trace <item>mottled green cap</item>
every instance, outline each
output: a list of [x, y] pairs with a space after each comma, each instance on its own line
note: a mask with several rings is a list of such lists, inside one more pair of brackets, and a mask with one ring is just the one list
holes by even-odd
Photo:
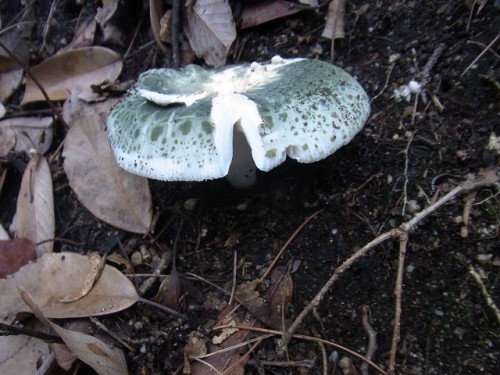
[[250, 147], [255, 166], [266, 172], [282, 163], [287, 155], [300, 162], [309, 163], [323, 159], [351, 140], [364, 126], [370, 111], [368, 96], [358, 82], [342, 69], [326, 62], [306, 59], [283, 59], [276, 57], [268, 64], [250, 64], [231, 66], [216, 70], [206, 70], [193, 64], [181, 70], [163, 69], [150, 70], [141, 75], [136, 86], [113, 109], [107, 120], [108, 137], [119, 165], [130, 172], [155, 179], [173, 181], [198, 181], [226, 176], [233, 157], [233, 131], [242, 131]]

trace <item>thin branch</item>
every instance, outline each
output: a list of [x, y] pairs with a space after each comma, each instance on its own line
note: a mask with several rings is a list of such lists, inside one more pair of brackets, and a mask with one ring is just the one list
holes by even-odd
[[495, 186], [500, 189], [499, 183], [495, 180], [485, 180], [473, 182], [468, 182], [456, 187], [437, 201], [418, 213], [410, 220], [402, 224], [397, 228], [392, 229], [382, 234], [368, 243], [340, 265], [334, 272], [330, 278], [301, 312], [283, 335], [282, 340], [282, 345], [286, 347], [290, 339], [305, 317], [312, 310], [317, 307], [323, 298], [328, 292], [333, 284], [343, 273], [364, 256], [373, 248], [391, 238], [396, 238], [406, 233], [412, 232], [422, 220], [437, 210], [442, 206], [457, 196], [468, 192], [488, 186]]

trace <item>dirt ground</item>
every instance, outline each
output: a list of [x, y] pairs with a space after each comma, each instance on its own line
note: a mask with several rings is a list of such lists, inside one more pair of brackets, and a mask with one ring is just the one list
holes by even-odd
[[[152, 273], [154, 260], [166, 249], [172, 249], [181, 220], [184, 224], [179, 237], [177, 267], [180, 274], [192, 280], [193, 290], [179, 308], [189, 319], [172, 318], [142, 304], [100, 320], [111, 330], [120, 333], [134, 350], [125, 350], [131, 375], [181, 373], [187, 339], [194, 331], [207, 338], [212, 336], [210, 330], [221, 312], [213, 301], [227, 298], [213, 287], [186, 274], [195, 274], [227, 289], [232, 288], [234, 254], [238, 262], [237, 283], [258, 279], [282, 246], [307, 217], [321, 210], [288, 246], [278, 265], [293, 264], [293, 295], [287, 317], [294, 319], [344, 260], [377, 236], [400, 225], [455, 185], [485, 167], [497, 167], [498, 155], [486, 149], [491, 133], [500, 134], [497, 42], [466, 70], [492, 40], [498, 36], [500, 19], [499, 1], [487, 0], [479, 13], [470, 11], [463, 0], [420, 1], [402, 0], [397, 1], [347, 1], [345, 40], [336, 40], [334, 62], [357, 78], [372, 99], [371, 115], [363, 131], [351, 143], [324, 160], [307, 166], [290, 161], [269, 173], [259, 173], [257, 186], [245, 191], [232, 189], [224, 179], [199, 183], [168, 183], [150, 180], [154, 211], [159, 215], [154, 234], [144, 237], [120, 231], [96, 219], [81, 205], [67, 184], [59, 159], [51, 165], [54, 178], [56, 214], [56, 236], [85, 245], [56, 244], [56, 251], [126, 251], [130, 255], [142, 248], [145, 262], [135, 268], [135, 273]], [[476, 268], [493, 299], [498, 303], [500, 201], [494, 190], [478, 190], [468, 226], [468, 237], [461, 236], [463, 196], [443, 206], [409, 234], [404, 273], [401, 320], [401, 339], [397, 354], [397, 374], [496, 374], [500, 359], [499, 326], [477, 283], [468, 274], [468, 264]], [[400, 245], [395, 238], [377, 246], [338, 278], [315, 312], [306, 317], [298, 332], [333, 341], [361, 354], [366, 352], [369, 337], [361, 322], [361, 308], [366, 305], [378, 340], [373, 362], [387, 370], [395, 312], [394, 292]], [[228, 62], [265, 61], [276, 55], [330, 59], [330, 42], [321, 37], [326, 7], [318, 11], [307, 11], [240, 32]], [[292, 338], [286, 355], [278, 349], [277, 338], [267, 338], [251, 353], [244, 373], [299, 374], [321, 374], [324, 366], [320, 344]], [[136, 78], [143, 69], [168, 65], [169, 58], [154, 48], [138, 48], [152, 39], [147, 21], [137, 42], [137, 53], [130, 53], [122, 79]], [[0, 197], [0, 223], [9, 227], [22, 174], [12, 165], [7, 186]], [[417, 101], [395, 100], [393, 91], [412, 80], [426, 83]], [[70, 33], [80, 10], [77, 5], [61, 6], [56, 25]], [[362, 361], [327, 345], [328, 373], [342, 373], [332, 359], [348, 356], [359, 371]], [[16, 14], [16, 1], [12, 0], [0, 3], [4, 25]], [[152, 299], [159, 287], [157, 281], [145, 296]], [[39, 7], [40, 21], [47, 17], [48, 7]], [[310, 367], [293, 367], [298, 361], [309, 360]], [[57, 49], [61, 40], [55, 31], [53, 45]], [[129, 41], [136, 27], [130, 27], [126, 35]], [[108, 46], [122, 53], [128, 47]], [[369, 3], [366, 13], [354, 12]], [[91, 373], [83, 366], [78, 374]], [[91, 13], [94, 2], [85, 3]], [[59, 142], [63, 137], [64, 130], [59, 129]], [[152, 242], [154, 236], [163, 249]]]

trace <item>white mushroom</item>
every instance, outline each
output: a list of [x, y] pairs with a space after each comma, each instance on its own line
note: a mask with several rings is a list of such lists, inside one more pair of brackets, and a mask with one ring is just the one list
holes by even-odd
[[256, 169], [268, 171], [284, 162], [287, 155], [299, 162], [310, 163], [323, 159], [351, 140], [362, 128], [369, 114], [369, 99], [360, 84], [342, 69], [328, 63], [309, 59], [282, 59], [275, 56], [268, 65], [255, 63], [228, 67], [209, 71], [192, 64], [179, 71], [168, 69], [149, 70], [141, 75], [135, 88], [115, 106], [107, 121], [108, 135], [116, 158], [120, 166], [133, 173], [155, 179], [171, 181], [197, 181], [218, 178], [226, 176], [233, 186], [242, 188], [254, 185]]

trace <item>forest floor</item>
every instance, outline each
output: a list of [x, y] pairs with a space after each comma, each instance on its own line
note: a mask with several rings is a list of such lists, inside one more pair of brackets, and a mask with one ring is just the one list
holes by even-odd
[[[500, 135], [498, 72], [498, 42], [478, 57], [499, 34], [500, 12], [497, 1], [487, 1], [479, 13], [461, 1], [372, 1], [364, 13], [356, 13], [365, 3], [357, 0], [347, 2], [345, 39], [335, 41], [334, 62], [357, 78], [371, 98], [371, 114], [365, 127], [353, 141], [323, 161], [307, 165], [289, 161], [269, 173], [259, 173], [257, 186], [249, 190], [234, 190], [224, 179], [204, 182], [163, 182], [150, 180], [154, 213], [158, 215], [155, 232], [146, 237], [118, 230], [92, 216], [69, 187], [59, 158], [52, 162], [57, 236], [73, 242], [55, 242], [55, 251], [92, 252], [124, 252], [133, 257], [141, 256], [133, 271], [138, 274], [150, 274], [164, 251], [172, 251], [181, 220], [184, 224], [178, 237], [176, 266], [182, 280], [190, 280], [179, 311], [187, 315], [185, 320], [164, 315], [148, 305], [137, 304], [126, 310], [100, 319], [110, 330], [120, 333], [132, 350], [124, 350], [131, 374], [182, 373], [186, 345], [195, 334], [207, 340], [215, 335], [213, 328], [220, 317], [228, 297], [203, 279], [231, 291], [236, 263], [235, 284], [258, 280], [287, 240], [291, 239], [276, 267], [293, 269], [286, 292], [291, 294], [291, 304], [285, 313], [288, 322], [296, 318], [344, 261], [379, 235], [396, 228], [465, 180], [497, 168], [498, 156], [492, 135]], [[402, 284], [400, 339], [395, 355], [398, 374], [497, 374], [500, 357], [499, 322], [470, 272], [472, 266], [493, 298], [498, 303], [500, 248], [499, 244], [500, 200], [495, 189], [478, 189], [474, 197], [462, 194], [427, 216], [408, 234]], [[380, 243], [340, 275], [313, 312], [306, 316], [296, 333], [324, 339], [365, 355], [370, 339], [362, 320], [369, 310], [369, 322], [376, 334], [377, 349], [370, 360], [385, 370], [389, 367], [395, 316], [395, 291], [398, 266], [401, 260], [399, 237]], [[326, 8], [317, 11], [306, 11], [238, 32], [238, 37], [227, 63], [269, 60], [272, 56], [330, 59], [331, 42], [321, 37]], [[348, 356], [359, 371], [363, 362], [340, 348], [292, 337], [285, 352], [278, 346], [278, 336], [265, 337], [246, 358], [245, 373], [341, 374], [337, 360]], [[144, 22], [135, 54], [130, 54], [121, 79], [135, 79], [144, 70], [168, 65], [169, 58], [152, 46], [143, 50], [139, 46], [152, 40], [148, 22]], [[15, 211], [22, 173], [10, 165], [10, 175], [0, 197], [0, 222], [7, 228]], [[61, 5], [52, 42], [57, 50], [61, 38], [56, 27], [70, 34], [81, 8]], [[412, 80], [424, 84], [420, 95], [397, 101], [393, 92]], [[256, 327], [282, 329], [254, 319], [247, 306], [239, 306], [239, 318]], [[16, 14], [14, 0], [1, 4], [4, 25]], [[269, 280], [258, 287], [256, 292], [264, 296], [270, 286], [283, 285]], [[56, 150], [64, 137], [60, 128], [50, 152]], [[153, 298], [160, 287], [157, 280], [144, 297]], [[472, 204], [467, 224], [462, 223], [467, 200]], [[37, 9], [41, 24], [47, 18], [48, 7]], [[135, 26], [126, 31], [126, 41], [132, 40]], [[121, 54], [128, 48], [107, 44]], [[299, 228], [310, 215], [316, 215], [304, 226]], [[245, 340], [262, 334], [253, 332]], [[146, 277], [134, 279], [139, 285]], [[91, 13], [93, 3], [85, 5]]]

